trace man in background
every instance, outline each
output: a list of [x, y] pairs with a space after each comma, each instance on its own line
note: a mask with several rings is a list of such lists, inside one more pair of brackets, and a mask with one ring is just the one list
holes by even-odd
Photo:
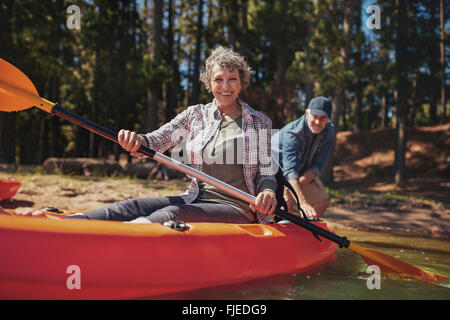
[[[308, 217], [313, 218], [321, 217], [330, 203], [330, 199], [319, 177], [324, 166], [332, 151], [335, 140], [335, 129], [331, 121], [332, 105], [329, 99], [322, 97], [315, 97], [310, 102], [303, 116], [289, 123], [272, 136], [272, 154], [274, 161], [278, 166], [286, 180], [290, 183], [297, 194], [302, 208]], [[284, 197], [290, 211], [294, 202], [293, 194], [286, 188], [284, 188]]]

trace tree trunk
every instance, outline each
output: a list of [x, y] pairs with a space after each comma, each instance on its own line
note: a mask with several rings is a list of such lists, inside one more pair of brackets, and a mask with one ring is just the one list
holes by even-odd
[[[437, 89], [439, 86], [439, 81], [440, 71], [439, 64], [440, 62], [438, 49], [433, 46], [430, 46], [427, 55], [428, 64], [430, 69], [429, 82], [429, 100], [430, 106], [429, 112], [430, 120], [431, 124], [437, 124], [439, 121], [437, 115], [438, 99], [439, 92]], [[431, 1], [429, 9], [430, 13], [430, 29], [434, 30], [438, 27], [439, 23], [438, 19], [436, 17], [436, 4]]]
[[[356, 132], [360, 132], [362, 129], [362, 86], [360, 77], [358, 73], [357, 73], [354, 79], [355, 95], [353, 103], [354, 117], [354, 123], [353, 130]], [[361, 20], [359, 14], [361, 11], [361, 0], [353, 0], [354, 11], [354, 15], [356, 11], [358, 16], [354, 18], [356, 30], [357, 33], [361, 33]], [[355, 57], [355, 66], [353, 69], [357, 72], [361, 69], [362, 65], [361, 58], [361, 45], [353, 44], [356, 48]]]
[[[90, 115], [92, 121], [97, 122], [97, 105], [100, 103], [99, 98], [98, 87], [101, 81], [100, 76], [100, 49], [97, 45], [95, 55], [94, 78], [94, 85], [92, 89], [93, 90], [92, 94], [93, 98]], [[90, 158], [96, 157], [95, 146], [97, 138], [95, 133], [89, 131], [89, 143], [88, 154]]]
[[[350, 3], [344, 3], [343, 27], [344, 39], [344, 44], [340, 50], [340, 54], [339, 58], [344, 70], [348, 69], [350, 55], [351, 55], [352, 28], [353, 18], [353, 12]], [[333, 106], [332, 121], [338, 131], [339, 128], [339, 123], [341, 115], [342, 114], [346, 97], [346, 92], [345, 88], [346, 86], [343, 82], [340, 87], [336, 88], [337, 94], [336, 93], [335, 103]]]
[[354, 117], [354, 124], [353, 129], [356, 133], [362, 131], [363, 126], [362, 119], [362, 107], [361, 109], [362, 101], [362, 91], [361, 84], [359, 79], [356, 79], [357, 83], [355, 89], [355, 95], [353, 103]]
[[340, 129], [339, 123], [340, 117], [341, 119], [343, 109], [345, 96], [344, 95], [339, 88], [336, 88], [335, 91], [336, 93], [334, 98], [332, 102], [333, 107], [332, 112], [332, 116], [331, 121], [334, 125], [337, 131], [338, 130]]
[[[437, 104], [436, 97], [434, 93], [435, 92], [430, 92], [430, 98], [429, 96], [430, 104], [429, 114], [430, 116], [430, 123], [432, 124], [436, 124], [438, 123], [437, 112]], [[432, 91], [434, 91], [434, 87], [432, 85], [430, 89]]]
[[[60, 156], [58, 150], [59, 141], [62, 137], [59, 132], [60, 132], [60, 126], [58, 117], [52, 117], [50, 120], [50, 135], [49, 148], [48, 152], [51, 157]], [[52, 101], [60, 101], [60, 80], [57, 75], [53, 75], [50, 79], [50, 86], [49, 99]], [[40, 159], [40, 163], [44, 160]], [[44, 156], [47, 158], [47, 155]]]
[[15, 163], [16, 129], [16, 120], [17, 114], [14, 112], [8, 113], [0, 112], [0, 163]]
[[0, 163], [9, 163], [9, 156], [7, 152], [7, 144], [9, 139], [5, 138], [9, 135], [6, 129], [7, 118], [6, 120], [8, 114], [1, 112], [0, 113]]
[[177, 9], [173, 6], [174, 0], [169, 0], [168, 17], [167, 50], [166, 61], [170, 62], [171, 67], [172, 71], [172, 81], [166, 84], [166, 90], [165, 94], [166, 98], [165, 119], [165, 123], [171, 120], [173, 116], [173, 111], [175, 107], [176, 103], [177, 93], [177, 85], [176, 78], [177, 80], [178, 67], [174, 55], [174, 39], [175, 35], [173, 30], [175, 13], [173, 11]]
[[[334, 94], [335, 97], [332, 102], [333, 108], [332, 117], [331, 122], [335, 125], [336, 133], [339, 129], [338, 122], [340, 117], [343, 110], [344, 102], [344, 96], [341, 94]], [[321, 178], [324, 184], [327, 185], [331, 184], [334, 180], [333, 173], [333, 160], [334, 146], [330, 153], [330, 155], [324, 166], [321, 174]], [[339, 89], [335, 89], [335, 91]]]
[[[316, 27], [316, 19], [319, 19], [318, 7], [316, 3], [314, 6], [314, 10], [315, 12], [313, 14], [314, 18], [311, 18], [308, 22], [308, 39], [310, 39], [312, 39], [314, 35], [317, 35], [319, 31]], [[304, 108], [307, 109], [309, 104], [309, 103], [314, 96], [314, 82], [308, 80], [305, 84], [305, 103]], [[306, 53], [308, 57], [310, 55], [312, 50], [311, 45], [311, 41], [309, 40], [306, 46]]]
[[405, 161], [406, 151], [406, 139], [407, 141], [406, 132], [406, 119], [405, 115], [400, 115], [397, 120], [396, 133], [396, 140], [395, 161], [394, 165], [395, 171], [395, 182], [397, 186], [404, 187], [406, 180], [406, 165]]
[[407, 101], [407, 90], [408, 82], [406, 74], [407, 74], [407, 64], [405, 60], [407, 44], [407, 3], [403, 0], [396, 0], [397, 19], [398, 23], [397, 36], [395, 40], [396, 70], [398, 75], [396, 107], [397, 107], [396, 118], [396, 136], [395, 159], [394, 165], [395, 177], [395, 183], [402, 188], [406, 182], [406, 165], [405, 161], [406, 149], [406, 113], [408, 108]]
[[[159, 100], [161, 92], [161, 84], [159, 79], [156, 79], [150, 83], [150, 87], [147, 93], [147, 97], [148, 101], [147, 105], [146, 130], [148, 132], [152, 132], [157, 128], [158, 122], [158, 108]], [[162, 33], [162, 22], [163, 10], [162, 12], [163, 0], [154, 0], [153, 17], [153, 39], [152, 62], [155, 67], [159, 66], [161, 62], [161, 51], [162, 43], [161, 39]]]
[[[60, 139], [62, 139], [60, 132], [60, 126], [58, 117], [53, 117], [50, 121], [50, 131], [49, 152], [50, 156], [59, 156], [59, 151]], [[50, 77], [49, 92], [49, 100], [54, 101], [60, 102], [60, 77], [57, 72]], [[55, 25], [55, 37], [53, 40], [53, 44], [54, 46], [52, 54], [59, 60], [61, 60], [61, 49], [60, 47], [62, 34], [61, 29], [59, 25]], [[64, 0], [58, 0], [56, 6], [57, 4], [57, 11], [60, 12], [64, 10]], [[63, 64], [63, 61], [60, 62]]]
[[312, 82], [309, 82], [305, 83], [305, 109], [308, 108], [309, 103], [314, 96], [314, 83]]
[[200, 92], [200, 83], [199, 79], [201, 64], [200, 57], [201, 59], [201, 51], [203, 32], [203, 4], [204, 4], [203, 0], [198, 0], [197, 17], [197, 21], [196, 40], [194, 60], [193, 79], [192, 78], [193, 86], [192, 93], [190, 101], [190, 104], [194, 104], [198, 103]]
[[[343, 22], [344, 44], [341, 48], [339, 58], [344, 70], [348, 70], [349, 61], [351, 53], [353, 31], [352, 33], [353, 21], [353, 9], [354, 3], [344, 2]], [[346, 89], [345, 78], [338, 87], [334, 87], [334, 94], [332, 116], [331, 120], [338, 132], [339, 130], [339, 121], [344, 110], [345, 100], [347, 97], [345, 87]], [[325, 184], [333, 183], [333, 150], [323, 169], [322, 178]]]
[[188, 65], [187, 76], [188, 81], [187, 85], [186, 102], [189, 106], [191, 103], [192, 94], [193, 82], [196, 79], [193, 79], [193, 58], [192, 53], [190, 50], [187, 54], [187, 67]]
[[[243, 0], [241, 6], [241, 17], [240, 22], [242, 39], [246, 39], [247, 35], [248, 27], [248, 21], [247, 17], [248, 13], [248, 0]], [[247, 48], [247, 46], [246, 41], [240, 41], [239, 46], [239, 51], [242, 56], [246, 56]]]
[[381, 128], [386, 128], [387, 126], [387, 96], [388, 92], [386, 91], [384, 92], [383, 93], [381, 99]]
[[344, 98], [344, 101], [342, 113], [343, 126], [342, 130], [345, 131], [349, 130], [348, 129], [347, 124], [347, 114], [348, 110], [346, 101]]
[[[15, 127], [16, 113], [10, 113], [0, 112], [0, 163], [10, 163], [15, 162], [15, 137], [16, 129]], [[10, 22], [10, 18], [12, 14], [12, 0], [2, 2], [5, 9], [0, 10], [0, 30], [3, 30], [0, 33], [0, 57], [9, 60], [13, 55], [11, 44], [12, 44]]]
[[446, 96], [446, 75], [445, 66], [446, 68], [445, 59], [445, 19], [444, 14], [445, 16], [444, 0], [440, 0], [440, 39], [441, 37], [440, 45], [441, 67], [441, 73], [440, 71], [441, 79], [441, 97], [442, 119], [442, 123], [446, 123], [447, 119]]

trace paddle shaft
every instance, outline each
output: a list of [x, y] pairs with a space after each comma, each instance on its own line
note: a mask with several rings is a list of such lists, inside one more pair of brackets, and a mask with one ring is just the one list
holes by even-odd
[[[255, 197], [239, 189], [229, 185], [219, 180], [191, 167], [144, 146], [141, 146], [138, 152], [148, 156], [156, 161], [166, 165], [174, 169], [205, 182], [233, 196], [251, 204], [255, 203]], [[66, 110], [55, 104], [50, 113], [59, 116], [69, 121], [90, 131], [100, 135], [114, 142], [118, 143], [117, 133], [103, 127], [91, 121], [85, 119]], [[292, 222], [327, 239], [336, 243], [341, 247], [348, 247], [350, 243], [346, 237], [341, 237], [315, 225], [306, 220], [283, 210], [277, 208], [276, 215]]]

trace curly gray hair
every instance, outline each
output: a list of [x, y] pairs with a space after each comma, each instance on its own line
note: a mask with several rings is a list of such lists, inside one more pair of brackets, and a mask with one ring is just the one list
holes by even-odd
[[222, 67], [226, 67], [231, 71], [237, 68], [239, 72], [242, 89], [246, 89], [250, 82], [250, 78], [252, 70], [244, 58], [236, 52], [230, 47], [224, 47], [219, 45], [211, 51], [210, 56], [206, 59], [204, 67], [200, 75], [200, 79], [208, 91], [211, 92], [211, 86], [212, 70], [216, 64]]

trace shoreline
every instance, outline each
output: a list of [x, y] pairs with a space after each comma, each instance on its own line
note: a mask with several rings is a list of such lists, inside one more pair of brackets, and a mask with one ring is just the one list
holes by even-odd
[[[85, 211], [108, 205], [114, 202], [132, 198], [150, 197], [175, 195], [183, 193], [186, 189], [188, 182], [184, 179], [164, 181], [160, 180], [156, 181], [124, 177], [68, 176], [70, 175], [15, 172], [0, 172], [0, 176], [8, 176], [22, 183], [21, 187], [12, 200], [0, 200], [0, 207], [7, 209], [14, 209], [20, 207], [26, 207], [36, 210], [48, 207], [54, 207], [64, 211]], [[395, 235], [413, 236], [444, 240], [450, 240], [450, 210], [446, 202], [432, 202], [414, 197], [395, 199], [386, 195], [382, 192], [374, 196], [351, 192], [342, 193], [331, 191], [332, 205], [326, 210], [322, 219], [330, 225], [342, 229], [369, 232], [389, 233]]]
[[443, 214], [431, 213], [425, 210], [405, 213], [401, 213], [384, 210], [362, 209], [353, 209], [338, 207], [329, 207], [326, 211], [322, 219], [328, 223], [331, 228], [338, 228], [356, 231], [386, 233], [394, 235], [420, 237], [443, 240], [450, 240], [450, 216], [447, 209]]

